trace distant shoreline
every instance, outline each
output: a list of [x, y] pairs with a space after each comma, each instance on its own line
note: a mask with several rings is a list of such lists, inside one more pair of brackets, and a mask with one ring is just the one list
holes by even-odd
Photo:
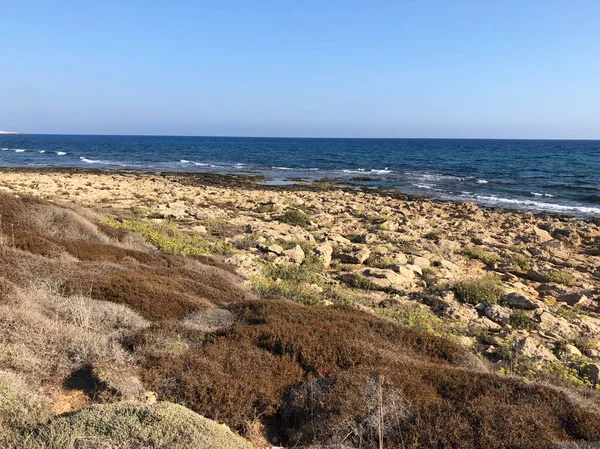
[[69, 177], [76, 175], [99, 175], [111, 178], [115, 176], [150, 177], [156, 176], [166, 178], [184, 185], [213, 187], [230, 189], [274, 191], [285, 192], [308, 191], [325, 193], [334, 190], [340, 190], [348, 192], [359, 192], [387, 197], [405, 201], [426, 202], [440, 205], [449, 204], [470, 203], [475, 205], [480, 209], [520, 215], [531, 214], [537, 218], [552, 217], [560, 219], [596, 223], [600, 224], [600, 218], [547, 211], [535, 211], [517, 208], [484, 205], [471, 201], [449, 200], [441, 199], [425, 195], [417, 195], [383, 187], [354, 185], [332, 180], [321, 180], [310, 183], [296, 182], [281, 184], [268, 184], [269, 178], [258, 175], [206, 173], [199, 172], [195, 173], [188, 172], [168, 171], [152, 172], [143, 170], [127, 169], [129, 170], [107, 168], [69, 167], [0, 167], [0, 173], [19, 173], [33, 175], [37, 173], [45, 175], [59, 174]]
[[0, 135], [19, 135], [23, 133], [18, 132], [6, 131], [0, 131]]

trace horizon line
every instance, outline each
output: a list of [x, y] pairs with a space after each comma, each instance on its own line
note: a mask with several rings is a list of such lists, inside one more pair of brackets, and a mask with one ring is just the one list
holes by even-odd
[[339, 137], [295, 136], [259, 136], [237, 135], [207, 135], [185, 134], [127, 134], [119, 133], [115, 134], [101, 133], [37, 133], [15, 132], [1, 132], [0, 136], [24, 136], [29, 135], [38, 136], [42, 135], [61, 136], [77, 136], [130, 137], [187, 137], [210, 138], [234, 138], [257, 139], [321, 139], [376, 140], [537, 140], [560, 141], [600, 141], [600, 138], [559, 138], [537, 137], [522, 137], [518, 138], [512, 137]]

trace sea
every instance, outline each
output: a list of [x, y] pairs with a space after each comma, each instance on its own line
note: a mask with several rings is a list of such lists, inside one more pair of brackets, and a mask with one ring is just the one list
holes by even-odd
[[485, 206], [517, 209], [585, 217], [600, 218], [600, 141], [568, 140], [416, 139], [272, 138], [220, 137], [50, 135], [0, 135], [0, 167], [81, 167], [123, 171], [166, 172], [195, 172], [262, 176], [267, 184], [284, 184], [292, 182], [332, 181], [370, 188], [382, 188], [444, 200], [472, 201]]

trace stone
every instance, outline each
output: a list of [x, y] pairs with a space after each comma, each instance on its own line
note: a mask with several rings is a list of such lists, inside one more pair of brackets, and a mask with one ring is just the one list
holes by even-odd
[[587, 302], [588, 300], [587, 296], [585, 294], [574, 292], [575, 293], [570, 293], [562, 295], [558, 297], [558, 301], [565, 303], [571, 306], [574, 306], [578, 304]]
[[371, 255], [371, 251], [366, 247], [355, 247], [348, 252], [335, 253], [337, 258], [344, 263], [355, 264], [361, 264], [365, 262]]
[[539, 304], [532, 299], [523, 294], [515, 292], [510, 293], [501, 295], [500, 302], [506, 305], [511, 308], [527, 310], [533, 310], [539, 308]]
[[535, 233], [536, 238], [539, 242], [544, 243], [553, 239], [549, 232], [537, 227], [538, 226], [534, 226], [533, 229], [534, 235]]
[[379, 229], [385, 231], [394, 231], [398, 230], [399, 226], [395, 221], [389, 220], [385, 221], [379, 225]]
[[486, 305], [483, 311], [484, 316], [495, 322], [499, 324], [504, 324], [508, 322], [510, 318], [510, 310], [504, 307], [494, 304]]
[[392, 258], [395, 264], [396, 263], [398, 265], [405, 265], [408, 263], [408, 259], [406, 255], [403, 253], [400, 252], [395, 254], [394, 255]]
[[260, 250], [266, 253], [272, 253], [277, 255], [281, 255], [284, 251], [284, 249], [281, 245], [275, 244], [260, 244], [258, 247]]
[[190, 228], [191, 231], [195, 233], [202, 234], [207, 234], [208, 231], [207, 230], [205, 226], [201, 225], [195, 225]]
[[335, 245], [344, 246], [349, 246], [353, 243], [350, 240], [338, 234], [335, 234], [331, 233], [333, 234], [328, 234], [326, 237], [328, 241], [329, 241]]
[[430, 267], [431, 263], [428, 259], [424, 257], [414, 256], [413, 259], [413, 265], [415, 265], [423, 269]]
[[325, 268], [329, 267], [332, 259], [333, 249], [331, 245], [327, 243], [321, 243], [313, 249], [314, 253], [318, 256], [322, 263]]
[[547, 276], [536, 270], [532, 268], [528, 270], [527, 275], [528, 278], [536, 282], [547, 282], [548, 280]]
[[593, 384], [598, 384], [600, 380], [600, 364], [595, 363], [591, 363], [591, 364], [586, 365], [583, 370], [584, 374], [589, 377]]
[[300, 245], [294, 245], [294, 246], [287, 250], [283, 251], [283, 256], [295, 263], [299, 265], [303, 262], [305, 257], [305, 254]]
[[[421, 275], [423, 274], [422, 268], [420, 266], [412, 264], [410, 264], [405, 266], [405, 267], [414, 273]], [[398, 272], [399, 270], [402, 267], [398, 267]]]
[[256, 274], [260, 273], [260, 269], [252, 256], [241, 254], [234, 254], [234, 255], [226, 259], [225, 258], [225, 262], [236, 267], [238, 272], [244, 276], [249, 277]]
[[377, 235], [372, 233], [367, 233], [360, 236], [361, 243], [362, 242], [366, 244], [370, 244], [374, 243], [377, 239]]
[[524, 356], [538, 362], [545, 361], [549, 362], [557, 360], [553, 353], [540, 342], [529, 336], [527, 336], [514, 342], [514, 349]]
[[398, 289], [409, 288], [413, 286], [413, 279], [388, 269], [369, 268], [360, 269], [354, 273], [360, 276], [367, 280], [376, 286], [383, 289], [394, 288]]
[[569, 322], [565, 319], [561, 317], [556, 316], [544, 310], [540, 313], [536, 314], [536, 318], [539, 324], [540, 330], [546, 332], [553, 333], [563, 338], [567, 338], [571, 337], [574, 333], [573, 329]]
[[582, 354], [580, 350], [575, 346], [571, 344], [567, 344], [566, 346], [565, 344], [564, 350], [565, 354], [570, 357], [576, 356], [582, 356]]

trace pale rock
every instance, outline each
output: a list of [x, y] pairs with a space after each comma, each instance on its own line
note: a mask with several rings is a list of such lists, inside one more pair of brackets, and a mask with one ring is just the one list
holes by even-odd
[[207, 230], [205, 226], [199, 225], [195, 225], [190, 228], [191, 231], [195, 233], [202, 234], [207, 234], [208, 231]]
[[540, 329], [545, 332], [552, 333], [564, 338], [568, 338], [574, 334], [574, 330], [570, 324], [567, 320], [561, 317], [556, 316], [544, 310], [540, 313], [536, 314], [536, 318], [539, 324]]
[[394, 221], [390, 220], [385, 221], [379, 225], [379, 229], [385, 231], [397, 231], [399, 227], [398, 223]]
[[522, 355], [533, 360], [538, 362], [545, 361], [547, 362], [556, 361], [556, 358], [553, 353], [540, 342], [529, 336], [518, 340], [514, 342], [514, 348]]
[[290, 260], [294, 263], [299, 265], [300, 264], [304, 261], [305, 256], [304, 252], [300, 246], [301, 245], [294, 245], [294, 246], [287, 250], [283, 251], [283, 256]]
[[538, 226], [533, 226], [533, 231], [536, 237], [536, 239], [542, 243], [544, 243], [553, 239], [549, 232], [537, 227]]
[[402, 289], [405, 288], [409, 288], [413, 286], [413, 279], [409, 277], [404, 276], [389, 269], [367, 268], [362, 268], [354, 273], [366, 279], [376, 286], [383, 289], [392, 288]]
[[[423, 272], [420, 266], [410, 264], [405, 266], [405, 268], [409, 269], [412, 272], [421, 276], [423, 273]], [[398, 267], [398, 271], [400, 268], [402, 267]]]
[[322, 263], [325, 268], [329, 267], [332, 259], [333, 249], [331, 245], [327, 243], [322, 243], [317, 245], [313, 250], [317, 256], [318, 256]]
[[396, 263], [398, 265], [405, 265], [408, 263], [408, 259], [406, 255], [403, 253], [399, 252], [395, 254], [394, 254], [392, 258], [395, 264]]
[[284, 249], [281, 245], [275, 244], [269, 244], [271, 245], [265, 244], [260, 244], [258, 247], [260, 250], [266, 253], [272, 253], [277, 255], [281, 255], [284, 251]]
[[516, 292], [511, 292], [501, 296], [500, 301], [508, 306], [508, 307], [517, 309], [532, 310], [536, 309], [540, 307], [538, 303], [534, 300], [523, 294]]
[[349, 246], [353, 243], [350, 240], [338, 234], [328, 234], [326, 237], [328, 241], [335, 245], [344, 246]]
[[484, 316], [495, 322], [499, 324], [503, 324], [507, 323], [510, 318], [510, 310], [504, 307], [494, 304], [486, 305], [483, 311]]
[[240, 254], [235, 254], [224, 260], [227, 263], [236, 267], [238, 272], [243, 275], [247, 277], [260, 273], [260, 269], [259, 269], [254, 257], [248, 255]]
[[582, 356], [582, 354], [580, 350], [575, 346], [571, 344], [567, 344], [564, 348], [565, 355], [568, 357], [577, 357]]
[[413, 265], [415, 265], [423, 269], [430, 267], [431, 263], [426, 257], [413, 256], [413, 262], [412, 260]]
[[348, 252], [340, 252], [335, 254], [335, 257], [344, 263], [355, 264], [361, 264], [365, 262], [371, 255], [371, 251], [367, 247], [363, 246], [355, 246]]

